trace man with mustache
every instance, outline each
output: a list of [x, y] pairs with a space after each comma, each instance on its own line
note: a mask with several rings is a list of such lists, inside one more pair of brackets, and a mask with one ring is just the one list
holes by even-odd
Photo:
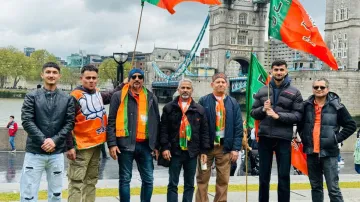
[[[278, 171], [278, 202], [290, 202], [290, 178], [291, 156], [291, 142], [293, 138], [293, 125], [301, 121], [303, 109], [303, 100], [300, 91], [291, 85], [290, 86], [291, 80], [288, 74], [287, 63], [283, 60], [277, 60], [272, 63], [271, 70], [272, 79], [269, 85], [261, 88], [254, 97], [254, 101], [251, 112], [251, 116], [256, 120], [260, 120], [260, 124], [258, 134], [259, 139], [258, 148], [260, 165], [259, 166], [259, 202], [269, 202], [269, 187], [273, 155], [275, 151]], [[270, 88], [269, 95], [268, 94], [268, 88]]]
[[119, 193], [121, 202], [130, 202], [130, 183], [132, 176], [133, 161], [135, 160], [141, 177], [142, 184], [140, 197], [142, 202], [151, 202], [153, 187], [153, 173], [154, 167], [152, 154], [158, 156], [158, 152], [156, 148], [159, 129], [160, 118], [157, 99], [154, 94], [143, 86], [144, 80], [144, 72], [140, 69], [132, 69], [129, 73], [129, 83], [125, 85], [121, 91], [115, 93], [111, 98], [110, 109], [107, 131], [107, 141], [111, 156], [114, 160], [118, 160], [119, 168]]
[[169, 182], [167, 190], [167, 202], [178, 202], [178, 189], [179, 177], [182, 166], [184, 170], [184, 185], [183, 202], [192, 202], [194, 189], [194, 179], [196, 171], [197, 158], [200, 153], [200, 163], [204, 165], [207, 161], [206, 153], [210, 149], [208, 128], [206, 116], [204, 108], [193, 100], [191, 96], [193, 91], [192, 81], [189, 79], [184, 79], [179, 82], [178, 90], [179, 96], [177, 97], [171, 102], [164, 106], [161, 118], [160, 143], [163, 159], [170, 161], [169, 174]]
[[218, 73], [214, 75], [213, 74], [211, 86], [213, 88], [213, 92], [200, 98], [199, 102], [205, 109], [206, 116], [208, 121], [208, 130], [210, 138], [210, 149], [207, 153], [207, 169], [201, 169], [200, 162], [198, 164], [197, 182], [198, 188], [196, 194], [196, 202], [208, 202], [208, 185], [211, 173], [211, 167], [215, 159], [216, 175], [216, 192], [214, 202], [218, 202], [227, 201], [227, 194], [230, 175], [231, 162], [236, 162], [242, 145], [243, 127], [240, 106], [236, 99], [226, 94], [228, 84], [226, 75], [223, 73]]

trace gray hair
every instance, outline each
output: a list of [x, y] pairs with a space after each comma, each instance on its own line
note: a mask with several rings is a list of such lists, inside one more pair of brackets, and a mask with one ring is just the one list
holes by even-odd
[[325, 78], [320, 78], [316, 79], [313, 81], [313, 86], [314, 84], [314, 83], [320, 81], [324, 81], [325, 83], [325, 85], [328, 89], [329, 85], [329, 81]]
[[193, 84], [192, 80], [187, 78], [184, 78], [180, 80], [178, 85], [178, 89], [180, 89], [180, 88], [182, 84], [182, 83], [187, 82], [191, 84], [193, 90]]

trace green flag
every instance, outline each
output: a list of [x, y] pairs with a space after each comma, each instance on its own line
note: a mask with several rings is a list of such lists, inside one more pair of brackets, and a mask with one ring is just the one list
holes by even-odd
[[249, 128], [254, 128], [255, 126], [255, 121], [251, 116], [250, 114], [254, 100], [253, 96], [258, 92], [260, 88], [266, 85], [270, 82], [270, 77], [259, 62], [256, 56], [252, 53], [251, 55], [250, 68], [248, 74], [247, 82], [246, 97], [246, 127]]

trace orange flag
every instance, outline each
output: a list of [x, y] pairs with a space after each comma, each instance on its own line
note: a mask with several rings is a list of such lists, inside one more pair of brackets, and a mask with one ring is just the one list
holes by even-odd
[[184, 2], [197, 2], [209, 5], [221, 5], [221, 1], [219, 0], [142, 0], [143, 2], [145, 1], [164, 9], [166, 9], [172, 14], [176, 13], [175, 12], [174, 7], [178, 4]]

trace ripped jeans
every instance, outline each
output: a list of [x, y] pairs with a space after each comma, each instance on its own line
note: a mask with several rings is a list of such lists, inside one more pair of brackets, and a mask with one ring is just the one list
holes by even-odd
[[38, 199], [38, 193], [41, 179], [43, 171], [46, 171], [48, 186], [48, 202], [61, 202], [61, 196], [64, 172], [64, 153], [50, 155], [36, 154], [28, 153], [28, 151], [25, 155], [21, 178], [20, 183], [20, 202], [36, 202]]

